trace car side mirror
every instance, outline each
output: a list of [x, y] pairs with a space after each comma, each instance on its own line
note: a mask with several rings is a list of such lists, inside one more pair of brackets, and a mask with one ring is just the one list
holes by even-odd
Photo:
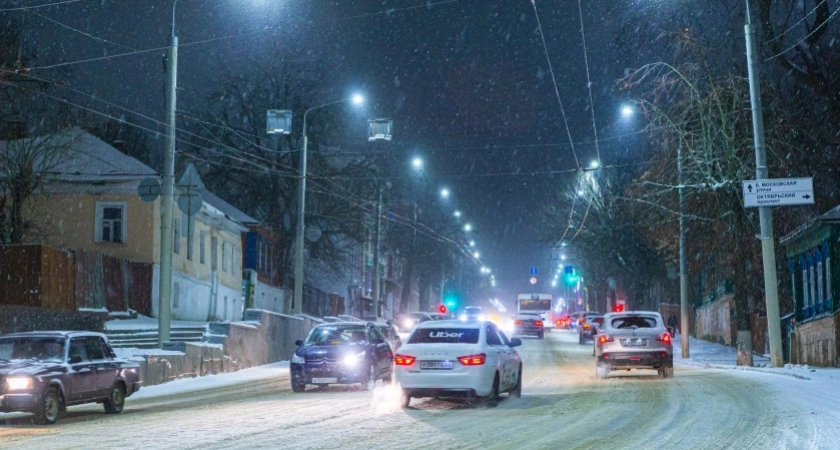
[[509, 347], [514, 348], [512, 347], [517, 347], [522, 345], [522, 343], [521, 339], [517, 338], [511, 338], [510, 340]]
[[304, 343], [303, 340], [299, 340], [301, 339], [297, 340], [296, 339], [295, 343], [298, 347], [303, 346]]
[[70, 364], [74, 364], [81, 363], [82, 361], [82, 357], [78, 355], [75, 355], [70, 357], [69, 362]]

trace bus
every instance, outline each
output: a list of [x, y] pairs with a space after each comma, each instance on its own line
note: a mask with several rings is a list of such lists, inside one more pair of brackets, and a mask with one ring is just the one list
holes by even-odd
[[537, 293], [532, 293], [530, 294], [519, 294], [517, 300], [517, 314], [524, 312], [531, 313], [539, 313], [543, 319], [545, 329], [546, 328], [554, 328], [552, 309], [552, 298], [551, 294]]

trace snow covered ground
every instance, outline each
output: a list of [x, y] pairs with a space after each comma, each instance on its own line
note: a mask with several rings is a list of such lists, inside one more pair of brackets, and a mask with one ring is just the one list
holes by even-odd
[[[105, 323], [105, 329], [114, 331], [121, 330], [158, 330], [158, 319], [140, 315], [134, 319], [118, 319], [110, 320]], [[187, 327], [206, 327], [208, 322], [173, 320], [170, 325], [172, 328]]]
[[138, 392], [127, 399], [127, 403], [141, 399], [175, 395], [204, 390], [211, 390], [234, 385], [275, 378], [289, 376], [289, 362], [285, 361], [248, 369], [241, 370], [236, 372], [205, 376], [194, 378], [181, 379], [159, 385], [144, 387]]

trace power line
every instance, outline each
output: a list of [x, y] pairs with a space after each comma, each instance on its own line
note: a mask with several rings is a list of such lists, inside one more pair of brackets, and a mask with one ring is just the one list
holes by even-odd
[[9, 8], [4, 8], [0, 9], [0, 12], [16, 11], [29, 10], [33, 9], [46, 7], [66, 4], [79, 2], [84, 0], [66, 0], [62, 1], [45, 4], [35, 5], [30, 6]]
[[92, 39], [103, 42], [121, 47], [126, 48], [133, 51], [137, 51], [137, 49], [114, 42], [95, 36], [91, 34], [75, 28], [46, 16], [35, 11], [27, 11], [44, 19], [75, 32], [76, 32]]

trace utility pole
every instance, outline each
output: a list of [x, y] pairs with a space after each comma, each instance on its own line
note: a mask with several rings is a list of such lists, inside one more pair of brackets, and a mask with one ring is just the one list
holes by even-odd
[[162, 181], [161, 210], [160, 268], [159, 285], [158, 337], [159, 347], [170, 340], [170, 306], [172, 275], [173, 218], [175, 141], [176, 121], [177, 61], [178, 42], [175, 25], [175, 8], [177, 0], [173, 1], [172, 29], [168, 59], [168, 86], [166, 99], [167, 117], [167, 132], [165, 142], [164, 172]]
[[380, 252], [381, 230], [382, 200], [382, 188], [380, 184], [378, 187], [378, 201], [376, 218], [374, 244], [373, 275], [373, 283], [372, 298], [374, 305], [374, 311], [378, 312], [380, 296], [381, 277], [380, 270]]
[[[765, 290], [765, 296], [771, 359], [771, 367], [780, 367], [784, 364], [780, 324], [780, 319], [773, 225], [771, 207], [759, 207], [760, 229], [760, 238], [762, 246], [762, 254]], [[768, 169], [766, 159], [762, 107], [758, 74], [757, 51], [755, 41], [755, 30], [751, 22], [748, 0], [746, 0], [746, 14], [745, 35], [748, 63], [748, 72], [752, 113], [754, 141], [756, 164], [756, 180], [768, 179]]]
[[687, 263], [684, 221], [684, 209], [682, 158], [682, 136], [680, 136], [678, 150], [678, 166], [679, 220], [679, 269], [680, 291], [680, 320], [681, 352], [682, 358], [689, 358], [690, 354], [689, 345], [689, 320], [688, 297]]

